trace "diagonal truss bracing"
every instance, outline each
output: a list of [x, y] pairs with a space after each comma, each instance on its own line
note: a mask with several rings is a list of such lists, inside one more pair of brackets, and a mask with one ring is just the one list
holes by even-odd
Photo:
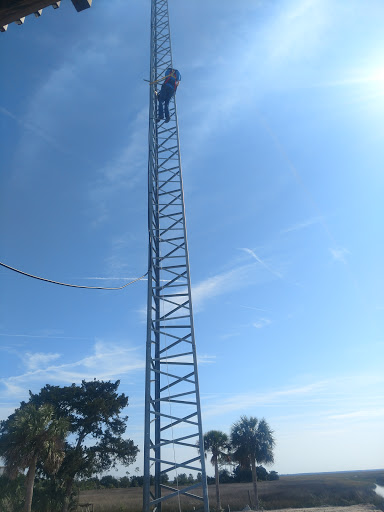
[[[196, 350], [195, 346], [187, 243], [177, 117], [175, 99], [171, 100], [169, 107], [171, 119], [169, 123], [156, 123], [157, 109], [156, 91], [160, 90], [161, 82], [150, 86], [149, 135], [148, 190], [149, 265], [148, 282], [145, 405], [144, 474], [144, 487], [143, 510], [148, 512], [155, 507], [160, 511], [164, 501], [184, 495], [202, 502], [198, 506], [209, 512], [203, 444]], [[152, 0], [151, 15], [151, 44], [150, 75], [152, 83], [164, 76], [167, 68], [172, 66], [172, 57], [167, 0]], [[179, 473], [201, 473], [201, 481], [182, 487], [170, 483]]]

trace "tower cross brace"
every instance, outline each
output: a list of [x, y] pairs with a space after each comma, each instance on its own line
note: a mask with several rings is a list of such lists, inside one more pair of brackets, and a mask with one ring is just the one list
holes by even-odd
[[[204, 508], [204, 512], [209, 512], [198, 378], [192, 307], [190, 275], [187, 241], [177, 115], [175, 97], [170, 100], [170, 121], [157, 123], [157, 94], [160, 83], [150, 85], [148, 181], [148, 221], [149, 245], [145, 398], [144, 469], [143, 510], [148, 512], [155, 507], [160, 512], [164, 502], [173, 498], [181, 500], [185, 497], [201, 502], [198, 508]], [[173, 68], [168, 8], [168, 0], [151, 0], [150, 82], [155, 82], [165, 75], [166, 68]], [[201, 474], [201, 479], [182, 488], [165, 480], [164, 475], [177, 477], [181, 472]]]

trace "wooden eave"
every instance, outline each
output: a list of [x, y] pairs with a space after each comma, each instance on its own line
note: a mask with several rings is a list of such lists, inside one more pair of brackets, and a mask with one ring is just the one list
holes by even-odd
[[[60, 6], [61, 1], [45, 0], [0, 0], [0, 31], [4, 32], [9, 24], [14, 22], [19, 25], [23, 24], [26, 16], [33, 14], [38, 18], [41, 14], [43, 9], [49, 6], [56, 8]], [[78, 12], [91, 7], [92, 0], [71, 0], [74, 6]]]

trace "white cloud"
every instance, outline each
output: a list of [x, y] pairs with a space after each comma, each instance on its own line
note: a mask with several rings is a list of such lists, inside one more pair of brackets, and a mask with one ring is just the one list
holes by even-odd
[[373, 93], [375, 90], [378, 96], [382, 96], [382, 90], [384, 83], [384, 75], [382, 66], [378, 62], [377, 56], [370, 54], [368, 63], [365, 59], [366, 66], [362, 67], [356, 67], [347, 69], [343, 68], [338, 70], [339, 74], [338, 77], [333, 80], [324, 81], [314, 85], [314, 87], [352, 87], [364, 85], [373, 86], [373, 88], [369, 88]]
[[102, 378], [106, 379], [121, 375], [134, 370], [143, 369], [145, 366], [145, 362], [136, 356], [137, 349], [128, 347], [124, 345], [120, 345], [102, 341], [96, 341], [94, 348], [94, 354], [78, 362], [90, 370], [96, 370], [101, 376], [95, 378]]
[[253, 323], [253, 325], [254, 327], [259, 329], [267, 326], [271, 324], [271, 320], [266, 318], [260, 318], [257, 322]]
[[[126, 254], [129, 254], [130, 250], [131, 235], [129, 231], [121, 235], [114, 237], [111, 241], [110, 245], [109, 254], [105, 259], [106, 267], [106, 273], [112, 276], [121, 275], [125, 273], [130, 272], [131, 266]], [[144, 266], [143, 268], [143, 274], [144, 272]]]
[[240, 336], [240, 332], [233, 332], [231, 333], [227, 333], [219, 336], [219, 338], [225, 340], [225, 339], [229, 339], [231, 338]]
[[303, 386], [284, 388], [279, 390], [262, 392], [254, 392], [235, 394], [223, 399], [217, 396], [212, 396], [207, 402], [204, 398], [203, 405], [204, 415], [210, 417], [237, 411], [242, 411], [247, 415], [247, 411], [264, 406], [281, 406], [282, 401], [286, 404], [300, 397], [300, 401], [304, 404], [303, 400], [305, 396], [310, 396], [326, 387], [326, 382], [320, 381]]
[[330, 415], [327, 417], [331, 420], [359, 419], [365, 421], [369, 421], [374, 418], [384, 418], [384, 408], [373, 408], [371, 409], [361, 409], [349, 412], [338, 414]]
[[36, 370], [47, 367], [48, 364], [57, 359], [60, 358], [60, 354], [56, 353], [36, 353], [26, 352], [23, 356], [23, 360], [25, 364], [29, 370]]
[[[315, 429], [320, 425], [325, 429], [338, 427], [337, 420], [342, 427], [346, 419], [354, 419], [360, 422], [366, 422], [382, 418], [384, 414], [382, 403], [382, 395], [375, 390], [380, 389], [384, 382], [384, 376], [359, 374], [341, 377], [337, 377], [305, 383], [301, 385], [283, 387], [279, 389], [259, 391], [250, 390], [246, 393], [228, 393], [224, 395], [202, 395], [202, 403], [204, 416], [209, 418], [224, 415], [233, 416], [233, 413], [252, 414], [257, 409], [262, 416], [266, 410], [269, 417], [274, 419], [275, 423], [280, 423], [287, 428], [290, 423], [295, 426], [299, 417], [307, 426], [312, 424]], [[259, 383], [255, 381], [254, 386], [255, 390], [259, 387]], [[288, 410], [288, 415], [281, 414]], [[328, 426], [332, 419], [332, 427]]]
[[216, 355], [200, 354], [198, 354], [197, 359], [198, 364], [211, 364], [216, 362]]
[[[31, 162], [39, 161], [41, 149], [47, 144], [52, 147], [60, 153], [75, 156], [77, 160], [89, 162], [87, 158], [73, 152], [67, 145], [57, 141], [57, 135], [54, 139], [50, 134], [56, 134], [61, 130], [63, 121], [69, 119], [74, 120], [75, 116], [71, 118], [67, 117], [72, 110], [74, 101], [73, 90], [84, 91], [85, 87], [80, 75], [87, 67], [90, 54], [86, 52], [77, 52], [76, 58], [62, 63], [44, 76], [44, 80], [36, 90], [35, 94], [31, 96], [23, 117], [18, 118], [2, 106], [1, 111], [17, 122], [26, 131], [21, 134], [20, 142], [16, 152], [23, 155], [22, 164], [18, 163], [14, 171], [15, 175], [24, 181], [27, 172], [36, 171], [35, 166], [31, 166]], [[32, 132], [36, 137], [31, 137]], [[59, 96], [61, 101], [57, 101]]]
[[282, 234], [295, 231], [301, 230], [310, 226], [321, 223], [325, 219], [321, 216], [317, 216], [311, 218], [307, 220], [293, 225], [285, 229], [280, 232]]
[[278, 272], [273, 269], [268, 265], [260, 258], [258, 257], [254, 251], [248, 248], [242, 248], [239, 250], [241, 250], [247, 253], [253, 257], [256, 261], [271, 273], [277, 277], [281, 279], [283, 278], [282, 273]]
[[97, 171], [98, 177], [95, 183], [91, 187], [89, 194], [89, 198], [98, 211], [98, 215], [94, 218], [93, 223], [96, 226], [105, 221], [109, 215], [109, 211], [108, 206], [111, 202], [111, 198], [118, 193], [125, 192], [135, 187], [137, 183], [143, 179], [143, 170], [147, 165], [147, 147], [144, 142], [147, 136], [147, 107], [138, 112], [135, 119], [128, 129], [129, 137], [127, 144], [120, 148], [118, 154], [107, 164]]
[[[77, 132], [72, 128], [75, 123], [77, 131], [79, 123], [86, 130], [93, 115], [89, 117], [89, 108], [95, 109], [98, 115], [103, 111], [107, 111], [114, 101], [118, 101], [122, 98], [113, 98], [112, 94], [104, 94], [101, 102], [96, 92], [107, 88], [107, 75], [116, 67], [116, 50], [120, 42], [117, 35], [100, 38], [89, 37], [81, 52], [76, 47], [77, 43], [58, 59], [56, 66], [47, 72], [42, 82], [30, 98], [24, 115], [18, 118], [4, 106], [0, 106], [0, 113], [17, 122], [25, 131], [21, 136], [17, 154], [23, 154], [23, 165], [18, 164], [14, 171], [24, 180], [26, 174], [32, 168], [31, 163], [40, 160], [42, 148], [46, 143], [63, 153], [71, 155], [78, 165], [81, 161], [88, 167], [94, 167], [95, 182], [88, 185], [89, 194], [92, 204], [92, 218], [95, 225], [108, 218], [112, 196], [119, 192], [125, 192], [136, 185], [138, 179], [143, 177], [142, 170], [146, 168], [147, 148], [145, 142], [147, 138], [147, 107], [138, 112], [126, 127], [126, 139], [116, 151], [114, 156], [105, 151], [104, 160], [108, 158], [109, 162], [95, 165], [92, 152], [88, 150], [91, 140], [88, 134], [84, 132], [83, 139], [84, 143], [81, 150], [78, 144], [71, 144], [73, 135]], [[98, 83], [98, 90], [88, 85], [94, 81]], [[122, 109], [114, 103], [113, 108]], [[31, 132], [36, 136], [31, 138]]]
[[[203, 306], [206, 301], [240, 288], [249, 284], [255, 281], [255, 264], [248, 264], [236, 267], [228, 271], [217, 274], [204, 280], [197, 284], [192, 286], [192, 299], [194, 312], [199, 311]], [[171, 310], [174, 306], [169, 304], [164, 304], [164, 308], [161, 309], [162, 313], [166, 313]], [[184, 302], [185, 298], [171, 300], [178, 304]], [[141, 314], [146, 314], [146, 308], [142, 308], [140, 311]], [[180, 292], [185, 293], [185, 288]]]
[[19, 118], [7, 109], [1, 106], [0, 107], [0, 113], [10, 118], [18, 124], [25, 130], [32, 133], [57, 150], [62, 153], [67, 154], [68, 152], [63, 146], [56, 142], [54, 138], [50, 136], [43, 130], [39, 127], [30, 121], [23, 119]]
[[[215, 275], [204, 280], [192, 286], [192, 299], [194, 313], [199, 312], [207, 301], [247, 286], [255, 285], [265, 279], [265, 275], [262, 275], [259, 270], [259, 265], [252, 263], [250, 264], [240, 265], [229, 270]], [[165, 302], [161, 309], [162, 315], [167, 313], [175, 306]], [[263, 262], [261, 262], [262, 266], [268, 269], [269, 272], [281, 278], [281, 274], [277, 273], [269, 267]], [[144, 317], [147, 311], [146, 306], [137, 311]], [[178, 305], [185, 301], [185, 298], [175, 299], [172, 301]], [[180, 293], [185, 293], [187, 289], [182, 289]], [[246, 252], [251, 250], [244, 249]], [[259, 259], [256, 260], [260, 263]]]
[[1, 379], [0, 382], [5, 388], [4, 396], [25, 395], [28, 388], [31, 384], [43, 385], [47, 382], [68, 384], [82, 380], [101, 379], [106, 380], [116, 378], [145, 368], [145, 362], [137, 354], [137, 349], [118, 344], [98, 340], [94, 345], [92, 354], [79, 360], [59, 365], [49, 365], [49, 362], [57, 358], [59, 354], [41, 353], [33, 354], [26, 362], [28, 371], [22, 374]]
[[267, 312], [267, 310], [262, 308], [255, 307], [243, 305], [239, 304], [239, 307], [252, 310], [258, 311]]
[[12, 383], [12, 379], [2, 379], [2, 381], [1, 381], [4, 385], [6, 389], [6, 391], [5, 395], [8, 397], [21, 397], [25, 395], [26, 391], [24, 387], [13, 382]]
[[27, 338], [48, 339], [59, 339], [84, 340], [88, 340], [91, 338], [83, 337], [64, 336], [45, 334], [42, 331], [42, 334], [16, 334], [0, 333], [0, 336], [5, 337], [14, 337]]
[[266, 28], [264, 34], [269, 55], [266, 56], [280, 65], [307, 57], [313, 53], [321, 43], [321, 36], [329, 25], [330, 19], [328, 6], [328, 2], [323, 0], [304, 0], [297, 2], [280, 4], [280, 15], [276, 16]]
[[[310, 58], [323, 42], [322, 38], [332, 19], [327, 0], [300, 0], [296, 2], [281, 2], [277, 3], [272, 15], [260, 26], [255, 29], [255, 14], [241, 21], [243, 26], [237, 28], [235, 34], [243, 34], [239, 37], [234, 36], [226, 39], [231, 46], [220, 50], [225, 53], [225, 57], [218, 58], [213, 67], [212, 62], [200, 62], [200, 69], [204, 69], [204, 78], [215, 82], [215, 97], [213, 102], [211, 96], [204, 98], [199, 97], [193, 114], [199, 116], [200, 121], [189, 139], [193, 141], [194, 147], [202, 145], [211, 135], [215, 135], [238, 108], [252, 108], [266, 94], [272, 90], [286, 88], [287, 79], [294, 76], [291, 67], [297, 61]], [[216, 73], [214, 77], [205, 74], [205, 70], [211, 68]], [[302, 76], [300, 76], [300, 87], [302, 87]], [[202, 86], [201, 77], [197, 85]], [[280, 78], [284, 72], [285, 80]]]
[[254, 281], [255, 277], [255, 265], [251, 264], [239, 266], [229, 271], [218, 274], [203, 281], [192, 287], [192, 295], [194, 310], [199, 310], [203, 305], [205, 301], [221, 295], [226, 294], [234, 290], [242, 287], [250, 283], [250, 280]]
[[347, 263], [346, 256], [346, 255], [350, 254], [350, 251], [348, 249], [344, 248], [331, 248], [329, 249], [334, 260], [339, 261], [345, 264]]
[[9, 404], [4, 403], [0, 403], [0, 421], [6, 420], [9, 416], [15, 412], [15, 407], [11, 406], [9, 406]]

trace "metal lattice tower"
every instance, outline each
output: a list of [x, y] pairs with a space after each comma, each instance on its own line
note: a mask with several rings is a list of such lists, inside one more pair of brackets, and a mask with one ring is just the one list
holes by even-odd
[[[150, 85], [148, 186], [149, 256], [145, 402], [144, 473], [143, 510], [148, 512], [156, 506], [158, 512], [166, 500], [177, 497], [181, 500], [183, 495], [200, 500], [204, 512], [209, 512], [197, 367], [192, 308], [190, 279], [177, 117], [175, 97], [171, 99], [169, 106], [171, 119], [169, 123], [156, 123], [157, 111], [157, 101], [155, 92], [161, 85]], [[151, 0], [151, 37], [150, 80], [154, 82], [164, 76], [167, 68], [172, 67], [172, 57], [167, 0]], [[163, 483], [163, 475], [168, 474], [171, 478], [183, 472], [187, 474], [199, 472], [202, 476], [201, 482], [191, 484], [181, 489], [176, 485]], [[151, 475], [155, 485], [150, 487]]]

